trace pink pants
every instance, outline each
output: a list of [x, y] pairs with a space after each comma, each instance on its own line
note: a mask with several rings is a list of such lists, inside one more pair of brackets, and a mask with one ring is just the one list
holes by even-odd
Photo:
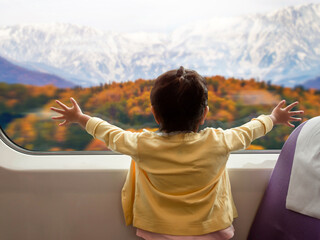
[[137, 229], [136, 235], [146, 240], [226, 240], [231, 239], [234, 235], [234, 230], [235, 232], [233, 225], [231, 225], [231, 226], [225, 229], [210, 233], [202, 235], [192, 236], [183, 236], [171, 235], [155, 233], [146, 231], [141, 229]]

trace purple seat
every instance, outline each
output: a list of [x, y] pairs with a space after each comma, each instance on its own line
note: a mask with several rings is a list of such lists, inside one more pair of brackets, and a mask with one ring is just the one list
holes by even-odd
[[314, 218], [286, 209], [286, 199], [295, 151], [297, 139], [298, 136], [305, 123], [304, 123], [294, 130], [284, 145], [270, 179], [270, 181], [255, 217], [249, 233], [248, 240], [320, 240], [320, 219]]

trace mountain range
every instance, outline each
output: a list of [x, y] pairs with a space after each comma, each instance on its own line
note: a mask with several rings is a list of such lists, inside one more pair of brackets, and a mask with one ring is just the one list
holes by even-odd
[[265, 14], [258, 14], [229, 18], [214, 18], [180, 27], [169, 33], [153, 33], [147, 32], [125, 33], [103, 31], [89, 27], [70, 24], [48, 24], [0, 26], [0, 55], [11, 62], [27, 69], [55, 75], [65, 79], [76, 85], [89, 86], [116, 81], [121, 82], [140, 78], [151, 79], [170, 69], [177, 68], [181, 65], [196, 70], [203, 75], [222, 75], [228, 77], [245, 78], [254, 78], [288, 86], [302, 85], [306, 81], [320, 76], [320, 4], [309, 4], [284, 8]]
[[320, 77], [317, 77], [317, 78], [309, 80], [303, 83], [303, 86], [308, 89], [311, 88], [317, 89], [320, 90]]
[[33, 85], [42, 86], [52, 84], [60, 88], [73, 87], [76, 85], [74, 84], [54, 75], [29, 70], [11, 63], [4, 58], [0, 57], [0, 82], [4, 82], [12, 84], [17, 83], [21, 83], [29, 85]]

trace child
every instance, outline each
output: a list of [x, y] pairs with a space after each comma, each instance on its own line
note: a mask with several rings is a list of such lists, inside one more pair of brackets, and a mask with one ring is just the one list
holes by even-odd
[[232, 224], [233, 220], [238, 215], [233, 202], [226, 164], [230, 152], [247, 148], [253, 140], [262, 136], [269, 132], [275, 124], [285, 124], [292, 127], [291, 121], [302, 121], [293, 116], [304, 112], [290, 110], [299, 103], [295, 102], [284, 108], [285, 101], [281, 101], [273, 110], [270, 116], [263, 115], [239, 127], [226, 130], [210, 128], [198, 132], [199, 126], [204, 123], [207, 114], [209, 110], [207, 103], [208, 94], [205, 79], [196, 72], [181, 67], [177, 70], [171, 70], [161, 75], [156, 79], [150, 95], [153, 115], [159, 126], [159, 133], [148, 132], [136, 133], [125, 131], [98, 118], [93, 118], [82, 113], [75, 100], [71, 98], [72, 105], [71, 109], [57, 100], [62, 109], [51, 107], [52, 110], [63, 115], [52, 118], [58, 120], [65, 120], [58, 125], [64, 125], [68, 123], [78, 123], [87, 130], [89, 134], [104, 141], [110, 149], [131, 156], [133, 160], [122, 191], [122, 204], [126, 223], [137, 227], [137, 235], [145, 239], [229, 239], [233, 237], [234, 231]]

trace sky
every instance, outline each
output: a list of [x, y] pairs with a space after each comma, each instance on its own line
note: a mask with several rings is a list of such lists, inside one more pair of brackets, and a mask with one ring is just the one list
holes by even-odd
[[139, 31], [156, 32], [168, 32], [180, 26], [191, 22], [209, 19], [215, 17], [228, 17], [256, 13], [264, 13], [279, 9], [288, 6], [298, 5], [312, 3], [320, 3], [320, 0], [89, 0], [0, 0], [0, 26], [6, 25], [44, 23], [69, 23], [89, 26], [103, 30], [108, 30], [120, 32], [135, 32]]

